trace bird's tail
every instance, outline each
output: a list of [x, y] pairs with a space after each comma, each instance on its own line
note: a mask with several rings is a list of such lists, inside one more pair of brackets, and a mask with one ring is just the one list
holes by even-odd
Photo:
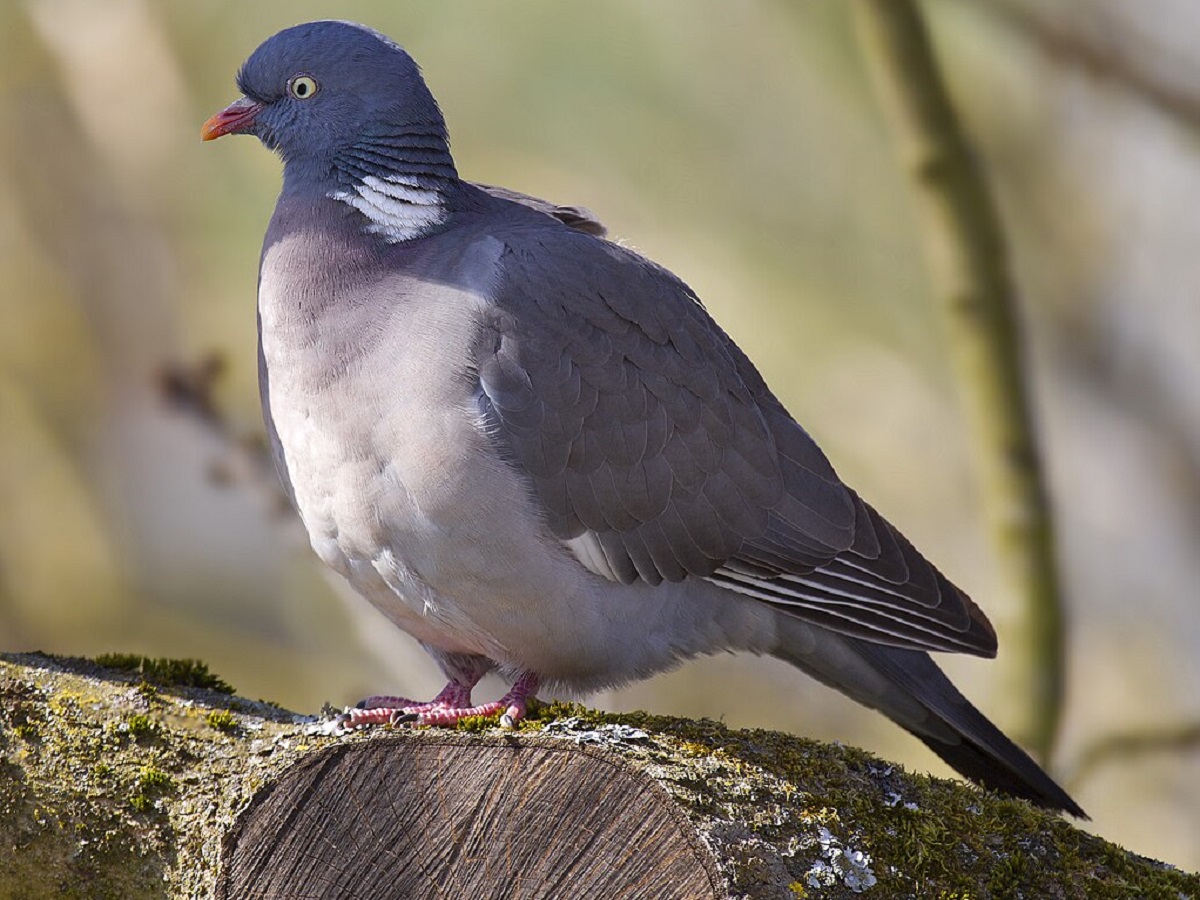
[[922, 740], [946, 762], [971, 781], [1052, 810], [1063, 811], [1080, 818], [1088, 818], [1079, 805], [1028, 756], [983, 715], [955, 687], [927, 653], [872, 643], [830, 632], [794, 619], [780, 621], [780, 641], [773, 654], [865, 705], [878, 710]]

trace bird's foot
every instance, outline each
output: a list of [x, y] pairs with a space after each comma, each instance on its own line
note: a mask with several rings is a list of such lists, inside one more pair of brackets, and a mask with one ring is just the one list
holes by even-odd
[[386, 695], [378, 695], [369, 697], [357, 704], [357, 709], [372, 713], [378, 710], [389, 709], [414, 713], [419, 713], [446, 707], [470, 707], [472, 687], [455, 681], [450, 681], [432, 700], [425, 702], [410, 700], [406, 698]]
[[413, 721], [421, 714], [444, 708], [462, 708], [471, 706], [471, 687], [451, 680], [432, 700], [425, 702], [389, 695], [374, 695], [361, 701], [353, 708], [347, 708], [338, 720], [346, 729], [375, 724], [395, 724], [399, 721]]
[[526, 672], [519, 678], [508, 693], [499, 700], [475, 706], [471, 705], [471, 688], [452, 681], [431, 701], [422, 703], [391, 696], [372, 696], [363, 701], [355, 708], [346, 710], [339, 718], [339, 723], [343, 728], [350, 729], [373, 724], [408, 724], [434, 726], [452, 726], [461, 720], [470, 717], [500, 716], [500, 725], [511, 728], [526, 715], [529, 702], [536, 694], [539, 684], [538, 676]]

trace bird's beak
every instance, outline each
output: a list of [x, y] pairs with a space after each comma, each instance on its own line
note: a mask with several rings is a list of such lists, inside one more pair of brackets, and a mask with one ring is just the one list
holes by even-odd
[[203, 125], [201, 131], [202, 140], [206, 141], [215, 139], [228, 134], [245, 133], [253, 130], [256, 117], [264, 107], [263, 103], [244, 97], [237, 100], [221, 111], [209, 118]]

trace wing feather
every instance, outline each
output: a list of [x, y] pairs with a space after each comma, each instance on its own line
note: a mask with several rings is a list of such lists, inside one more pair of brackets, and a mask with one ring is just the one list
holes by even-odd
[[690, 290], [673, 275], [623, 247], [564, 228], [545, 227], [515, 232], [507, 244], [476, 360], [486, 432], [529, 476], [533, 491], [546, 513], [546, 524], [591, 571], [616, 581], [658, 583], [698, 576], [809, 621], [867, 640], [913, 648], [994, 654], [995, 636], [982, 613], [878, 514], [839, 480], [823, 453], [770, 392], [749, 360], [711, 319]]

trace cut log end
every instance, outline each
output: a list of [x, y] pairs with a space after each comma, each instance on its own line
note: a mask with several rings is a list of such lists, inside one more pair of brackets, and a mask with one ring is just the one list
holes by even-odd
[[613, 897], [662, 900], [724, 897], [712, 858], [676, 805], [652, 779], [602, 754], [569, 747], [469, 744], [448, 734], [444, 741], [390, 739], [330, 748], [307, 758], [258, 795], [227, 840], [217, 897], [261, 900], [340, 897], [471, 898]]

